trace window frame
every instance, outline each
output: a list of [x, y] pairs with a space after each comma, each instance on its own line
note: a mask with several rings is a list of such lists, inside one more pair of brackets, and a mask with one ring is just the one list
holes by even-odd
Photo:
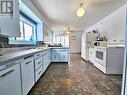
[[[55, 43], [58, 44], [63, 44], [61, 45], [69, 47], [69, 41], [67, 45], [66, 40], [66, 36], [68, 36], [68, 41], [69, 39], [69, 35], [67, 34], [64, 34], [60, 35], [55, 35]], [[60, 42], [58, 42], [58, 37], [59, 39]], [[63, 36], [63, 40], [61, 39]], [[63, 41], [63, 42], [62, 43], [62, 41]]]
[[[35, 22], [30, 18], [24, 14], [25, 13], [20, 12], [20, 17], [19, 21], [21, 21], [23, 25], [22, 24], [23, 28], [22, 26], [23, 30], [23, 39], [17, 39], [19, 38], [21, 37], [15, 37], [9, 38], [10, 45], [11, 44], [34, 44], [37, 40], [37, 23]], [[28, 25], [28, 26], [32, 27], [32, 41], [29, 41], [25, 39], [25, 33], [24, 24]], [[20, 31], [21, 33], [21, 28]]]

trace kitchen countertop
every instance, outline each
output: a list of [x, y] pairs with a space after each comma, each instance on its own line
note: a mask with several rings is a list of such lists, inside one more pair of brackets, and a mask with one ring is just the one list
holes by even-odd
[[94, 46], [94, 48], [125, 48], [122, 46], [109, 46], [105, 47], [99, 46]]
[[4, 64], [18, 59], [21, 58], [31, 55], [32, 55], [38, 52], [41, 52], [48, 49], [55, 48], [69, 48], [67, 47], [51, 47], [47, 48], [39, 48], [26, 50], [22, 51], [24, 50], [20, 51], [21, 50], [14, 52], [10, 53], [6, 53], [2, 55], [4, 56], [0, 56], [0, 65], [3, 65]]

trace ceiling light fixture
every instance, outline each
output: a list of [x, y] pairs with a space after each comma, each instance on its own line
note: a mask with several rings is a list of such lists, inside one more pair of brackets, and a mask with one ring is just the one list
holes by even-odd
[[73, 32], [73, 31], [70, 26], [67, 26], [67, 28], [66, 33], [69, 34]]
[[82, 17], [85, 13], [85, 9], [83, 7], [83, 3], [81, 3], [80, 6], [81, 7], [77, 9], [77, 15], [78, 17]]

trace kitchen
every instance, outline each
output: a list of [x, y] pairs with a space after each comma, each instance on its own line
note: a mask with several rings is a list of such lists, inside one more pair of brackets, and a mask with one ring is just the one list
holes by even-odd
[[[0, 75], [0, 95], [121, 95], [127, 95], [126, 90], [126, 49], [126, 42], [125, 38], [126, 26], [126, 1], [114, 0], [106, 1], [108, 0], [89, 0], [91, 1], [81, 0], [78, 1], [74, 0], [56, 0], [52, 1], [44, 0], [45, 1], [37, 0], [2, 0], [0, 2], [1, 6], [0, 13]], [[80, 9], [78, 14], [78, 8]]]

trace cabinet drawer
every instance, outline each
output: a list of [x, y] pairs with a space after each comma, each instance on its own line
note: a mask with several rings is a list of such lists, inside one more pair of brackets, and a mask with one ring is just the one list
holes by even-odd
[[53, 52], [55, 51], [56, 53], [56, 51], [59, 52], [59, 49], [52, 49], [52, 53]]
[[23, 63], [26, 64], [32, 63], [33, 61], [33, 56], [26, 56], [28, 57], [24, 57]]
[[34, 56], [34, 59], [38, 59], [36, 58], [41, 57], [42, 54], [41, 53], [40, 51], [38, 54], [37, 52]]
[[43, 64], [42, 61], [42, 57], [38, 57], [40, 58], [35, 59], [35, 70], [36, 70]]
[[47, 54], [50, 50], [45, 50], [42, 52], [42, 56], [43, 55]]
[[68, 49], [58, 49], [61, 51], [68, 51]]
[[40, 78], [43, 73], [42, 65], [35, 73], [35, 78], [36, 82], [37, 82], [39, 78]]

